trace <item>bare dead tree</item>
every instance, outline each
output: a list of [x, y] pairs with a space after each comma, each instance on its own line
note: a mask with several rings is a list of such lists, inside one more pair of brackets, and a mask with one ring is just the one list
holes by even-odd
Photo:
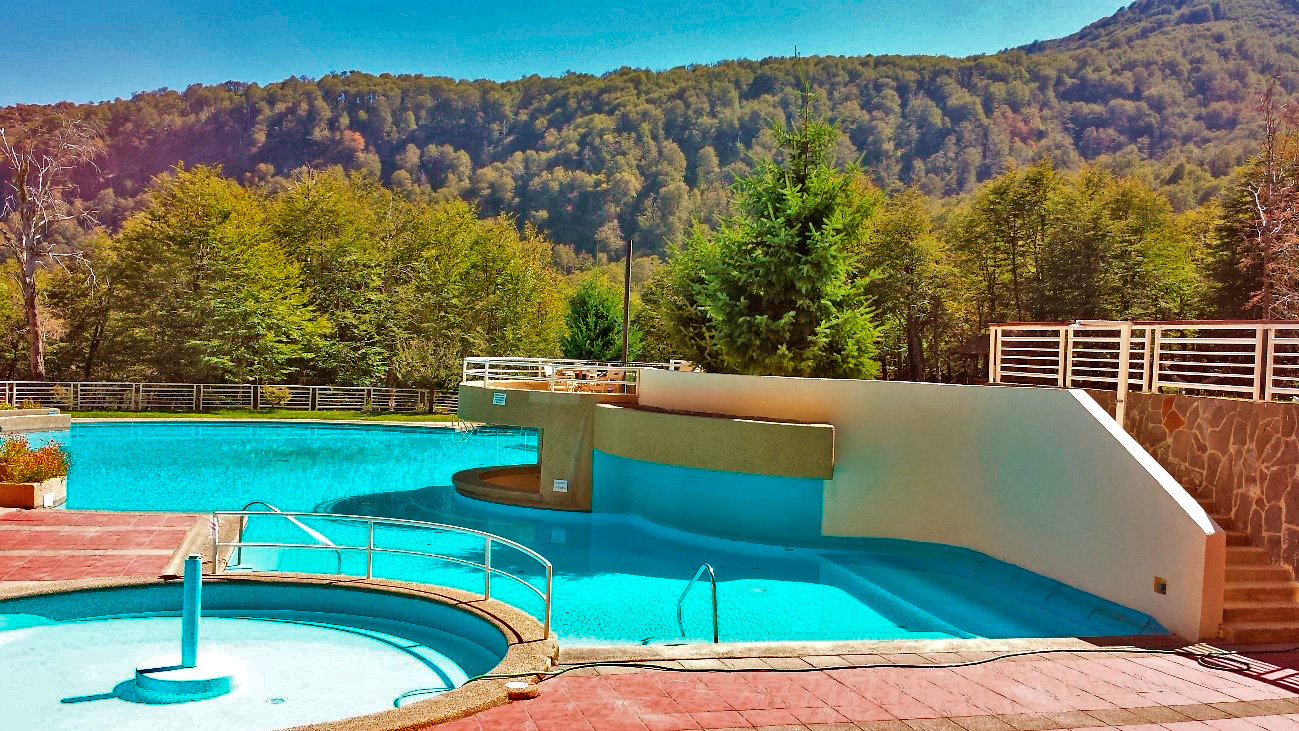
[[1260, 287], [1249, 304], [1259, 307], [1265, 320], [1291, 318], [1299, 314], [1299, 118], [1299, 112], [1292, 103], [1280, 103], [1276, 98], [1275, 78], [1262, 96], [1259, 107], [1264, 123], [1264, 140], [1256, 171], [1245, 187], [1252, 199], [1253, 217], [1248, 227], [1245, 256], [1257, 264], [1261, 275]]
[[23, 297], [28, 339], [31, 378], [45, 380], [44, 335], [37, 311], [38, 293], [36, 275], [42, 265], [53, 262], [66, 268], [70, 259], [89, 265], [81, 251], [60, 251], [52, 234], [65, 225], [95, 225], [93, 212], [77, 206], [73, 192], [72, 174], [81, 166], [94, 163], [102, 148], [98, 131], [84, 121], [53, 112], [31, 122], [0, 127], [0, 173], [4, 178], [3, 205], [0, 209], [0, 248], [12, 255], [16, 265], [15, 273]]

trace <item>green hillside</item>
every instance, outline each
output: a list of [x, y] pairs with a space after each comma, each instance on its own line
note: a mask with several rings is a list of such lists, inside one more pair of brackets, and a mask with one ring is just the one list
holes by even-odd
[[[1257, 144], [1256, 100], [1267, 76], [1279, 75], [1285, 94], [1299, 92], [1299, 0], [1143, 0], [1070, 36], [982, 57], [823, 57], [730, 62], [653, 72], [626, 68], [600, 76], [531, 77], [507, 83], [352, 73], [260, 85], [237, 83], [141, 93], [132, 98], [76, 107], [106, 129], [110, 150], [99, 172], [88, 172], [82, 188], [110, 226], [121, 220], [151, 177], [177, 164], [217, 163], [239, 180], [269, 182], [302, 166], [366, 169], [409, 197], [462, 197], [487, 214], [508, 213], [582, 254], [617, 252], [629, 237], [642, 253], [660, 252], [696, 218], [714, 222], [725, 206], [724, 189], [751, 159], [775, 148], [768, 120], [787, 117], [795, 104], [802, 74], [820, 94], [819, 103], [844, 132], [837, 156], [862, 163], [883, 187], [912, 185], [931, 195], [960, 195], [1010, 167], [1049, 156], [1066, 168], [1093, 159], [1161, 187], [1179, 209], [1203, 202]], [[14, 107], [0, 113], [30, 116], [43, 108]]]

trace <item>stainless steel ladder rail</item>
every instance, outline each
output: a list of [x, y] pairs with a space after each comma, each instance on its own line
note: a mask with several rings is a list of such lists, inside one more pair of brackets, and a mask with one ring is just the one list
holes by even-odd
[[[268, 509], [273, 513], [278, 514], [299, 528], [310, 537], [322, 545], [336, 547], [335, 543], [319, 532], [304, 523], [294, 516], [286, 514], [275, 506], [260, 500], [248, 502], [240, 511], [245, 512], [254, 506], [260, 505]], [[343, 551], [336, 549], [337, 564], [336, 573], [342, 574]], [[235, 564], [241, 563], [242, 555], [242, 545], [236, 547]], [[248, 516], [243, 516], [243, 525], [246, 526]]]
[[714, 568], [708, 563], [704, 563], [699, 568], [679, 597], [676, 607], [676, 614], [680, 633], [684, 638], [685, 634], [683, 616], [683, 603], [690, 590], [706, 571], [708, 573], [711, 586], [711, 599], [713, 638], [713, 643], [719, 643], [718, 607], [717, 594], [717, 583]]
[[[291, 548], [309, 550], [357, 551], [366, 553], [366, 579], [373, 578], [373, 558], [375, 554], [399, 555], [435, 559], [484, 571], [483, 599], [491, 599], [491, 578], [493, 574], [512, 580], [539, 597], [544, 603], [543, 631], [546, 638], [550, 637], [553, 591], [553, 565], [542, 555], [523, 545], [500, 536], [459, 526], [415, 520], [329, 513], [285, 512], [274, 510], [286, 518], [302, 517], [326, 519], [333, 521], [360, 523], [366, 526], [367, 540], [364, 546], [348, 545], [336, 546], [331, 543], [304, 543], [300, 544], [238, 541], [222, 542], [218, 534], [213, 543], [218, 554], [222, 548]], [[484, 538], [484, 558], [481, 564], [459, 556], [397, 547], [385, 548], [375, 543], [376, 525], [435, 530]], [[492, 565], [492, 544], [505, 545], [533, 559], [545, 570], [545, 591], [521, 577]], [[261, 511], [218, 511], [212, 514], [219, 524], [221, 517], [238, 517], [242, 519], [255, 515], [272, 515]], [[267, 505], [262, 500], [251, 504]]]

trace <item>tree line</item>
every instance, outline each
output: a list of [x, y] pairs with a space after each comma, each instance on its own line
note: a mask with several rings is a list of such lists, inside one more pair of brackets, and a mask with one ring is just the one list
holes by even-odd
[[[977, 350], [990, 321], [1095, 319], [1290, 318], [1299, 316], [1299, 119], [1278, 80], [1255, 99], [1263, 142], [1229, 177], [1222, 194], [1193, 209], [1178, 211], [1162, 190], [1094, 163], [1069, 170], [1048, 157], [1001, 173], [960, 200], [936, 198], [915, 187], [882, 189], [861, 165], [841, 162], [836, 151], [845, 131], [822, 117], [818, 95], [804, 89], [797, 113], [769, 129], [777, 147], [728, 187], [728, 214], [712, 224], [699, 218], [666, 254], [634, 262], [631, 359], [686, 358], [713, 372], [958, 381], [978, 379]], [[445, 387], [457, 382], [462, 357], [487, 354], [615, 360], [621, 352], [621, 267], [593, 262], [566, 272], [564, 248], [507, 215], [488, 215], [467, 201], [412, 199], [365, 171], [303, 169], [288, 178], [239, 182], [213, 166], [177, 167], [152, 179], [137, 210], [116, 226], [99, 221], [66, 181], [94, 163], [98, 141], [79, 118], [70, 116], [0, 133], [8, 168], [1, 243], [7, 249], [4, 320], [0, 320], [0, 378], [209, 382], [248, 380]]]
[[[699, 220], [715, 226], [730, 212], [728, 186], [780, 147], [768, 124], [797, 114], [801, 76], [820, 91], [816, 112], [835, 120], [842, 133], [830, 154], [839, 165], [861, 161], [873, 184], [887, 191], [910, 187], [930, 197], [966, 196], [998, 175], [1048, 157], [1067, 170], [1089, 162], [1163, 192], [1177, 212], [1194, 208], [1213, 198], [1236, 167], [1256, 149], [1262, 131], [1252, 112], [1254, 94], [1268, 77], [1277, 77], [1288, 95], [1299, 91], [1299, 14], [1289, 0], [1143, 0], [1065, 39], [968, 59], [880, 56], [735, 61], [656, 72], [625, 68], [600, 76], [532, 77], [505, 83], [353, 72], [263, 85], [234, 82], [140, 93], [129, 99], [63, 108], [104, 132], [104, 151], [97, 170], [85, 169], [78, 179], [79, 194], [113, 227], [147, 202], [150, 180], [178, 164], [220, 166], [225, 175], [253, 185], [292, 179], [300, 168], [362, 170], [410, 200], [465, 199], [486, 216], [509, 215], [521, 229], [531, 226], [562, 247], [558, 261], [568, 272], [616, 258], [629, 240], [641, 253], [661, 256]], [[5, 112], [22, 118], [42, 114], [46, 108], [16, 107]]]

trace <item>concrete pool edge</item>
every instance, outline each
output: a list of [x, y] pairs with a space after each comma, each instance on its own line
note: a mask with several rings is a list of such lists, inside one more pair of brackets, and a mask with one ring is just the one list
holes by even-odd
[[217, 424], [221, 423], [347, 425], [352, 426], [363, 425], [374, 426], [414, 427], [440, 429], [454, 429], [455, 421], [409, 421], [387, 420], [297, 418], [251, 418], [229, 417], [140, 416], [138, 417], [73, 417], [70, 424], [177, 423], [197, 423]]
[[694, 643], [672, 645], [598, 645], [563, 647], [560, 651], [558, 664], [562, 666], [596, 662], [717, 661], [752, 658], [797, 658], [801, 659], [850, 656], [873, 657], [908, 655], [917, 656], [942, 653], [1016, 653], [1049, 650], [1065, 651], [1127, 647], [1147, 649], [1181, 648], [1197, 644], [1172, 634], [1082, 638], [1074, 637], [1045, 638], [874, 640], [785, 642]]
[[[496, 674], [528, 673], [540, 675], [550, 668], [558, 656], [558, 644], [554, 638], [544, 638], [542, 624], [526, 613], [497, 600], [484, 600], [481, 595], [449, 588], [383, 580], [280, 573], [243, 573], [236, 575], [205, 576], [204, 583], [234, 585], [250, 583], [307, 586], [321, 586], [401, 596], [441, 604], [470, 614], [492, 625], [503, 634], [507, 645], [506, 655], [490, 672]], [[503, 680], [483, 680], [470, 683], [432, 698], [390, 710], [315, 724], [292, 727], [297, 731], [400, 731], [425, 727], [469, 716], [509, 701]], [[146, 577], [120, 577], [0, 584], [0, 601], [82, 591], [105, 590], [176, 584], [175, 580]]]

